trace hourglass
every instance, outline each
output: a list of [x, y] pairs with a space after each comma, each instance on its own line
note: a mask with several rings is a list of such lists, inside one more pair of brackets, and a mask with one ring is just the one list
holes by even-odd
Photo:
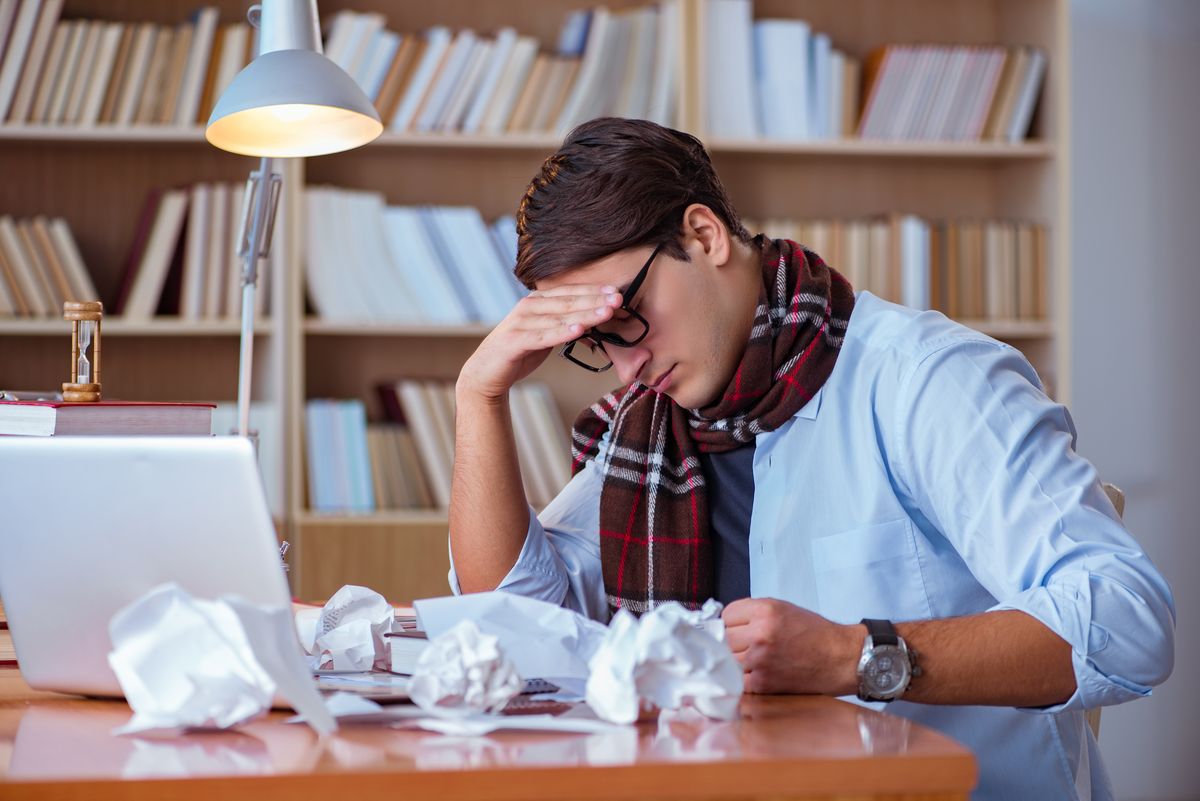
[[[83, 302], [64, 302], [63, 318], [73, 322], [72, 331], [71, 382], [63, 382], [63, 400], [67, 402], [98, 402], [101, 398], [100, 368], [101, 350], [101, 321], [103, 313], [103, 304], [97, 301]], [[93, 357], [89, 360], [89, 348]]]

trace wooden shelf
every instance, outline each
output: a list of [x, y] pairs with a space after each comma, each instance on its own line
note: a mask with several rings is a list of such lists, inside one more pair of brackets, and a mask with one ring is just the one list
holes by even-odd
[[404, 510], [383, 510], [367, 513], [322, 513], [309, 510], [304, 510], [296, 515], [296, 522], [307, 527], [317, 527], [324, 526], [340, 528], [359, 526], [448, 526], [448, 512], [443, 509], [406, 509]]
[[356, 323], [325, 320], [310, 318], [304, 322], [304, 332], [309, 335], [357, 337], [421, 337], [434, 338], [439, 337], [479, 339], [484, 337], [492, 330], [492, 326], [481, 324], [455, 325], [432, 325]]
[[[240, 320], [188, 321], [170, 318], [160, 318], [149, 321], [128, 321], [113, 317], [105, 320], [102, 325], [102, 336], [157, 337], [161, 336], [180, 337], [240, 336]], [[9, 319], [0, 319], [0, 336], [69, 336], [71, 326], [60, 318], [34, 319]], [[256, 321], [254, 335], [270, 335], [273, 331], [273, 323], [269, 321]]]
[[[709, 139], [705, 143], [713, 154], [823, 156], [909, 159], [1019, 160], [1051, 158], [1055, 153], [1052, 143], [1033, 140], [1021, 143], [893, 141], [856, 139], [792, 142], [757, 139]], [[0, 141], [111, 143], [121, 144], [176, 143], [207, 144], [202, 126], [178, 127], [158, 125], [126, 126], [94, 126], [2, 125], [0, 129]], [[556, 149], [563, 139], [560, 135], [545, 133], [525, 133], [506, 135], [420, 134], [386, 131], [369, 147], [404, 149], [458, 149], [548, 152]]]

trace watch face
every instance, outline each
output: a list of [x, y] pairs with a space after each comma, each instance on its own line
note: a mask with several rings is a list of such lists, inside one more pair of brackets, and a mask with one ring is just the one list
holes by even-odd
[[909, 661], [900, 646], [883, 645], [875, 647], [863, 670], [863, 678], [872, 695], [882, 697], [892, 696], [904, 689], [910, 677]]

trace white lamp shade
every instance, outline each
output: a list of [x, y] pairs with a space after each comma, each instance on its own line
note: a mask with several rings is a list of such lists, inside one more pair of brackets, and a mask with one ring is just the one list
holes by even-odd
[[383, 127], [375, 107], [355, 81], [339, 67], [322, 54], [304, 49], [285, 49], [261, 54], [235, 76], [214, 107], [206, 129], [206, 140], [220, 149], [244, 155], [264, 157], [307, 157], [343, 151], [366, 144], [380, 135]]

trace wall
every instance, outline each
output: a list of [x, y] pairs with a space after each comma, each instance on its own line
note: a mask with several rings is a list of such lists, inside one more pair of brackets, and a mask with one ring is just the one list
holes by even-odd
[[1200, 123], [1200, 3], [1193, 0], [1072, 0], [1072, 275], [1073, 411], [1079, 431], [1079, 451], [1098, 465], [1102, 475], [1128, 492], [1126, 522], [1171, 584], [1177, 603], [1176, 663], [1173, 677], [1147, 700], [1104, 710], [1100, 741], [1119, 799], [1200, 799], [1200, 701], [1193, 678], [1200, 670], [1200, 517], [1196, 501], [1200, 476]]

